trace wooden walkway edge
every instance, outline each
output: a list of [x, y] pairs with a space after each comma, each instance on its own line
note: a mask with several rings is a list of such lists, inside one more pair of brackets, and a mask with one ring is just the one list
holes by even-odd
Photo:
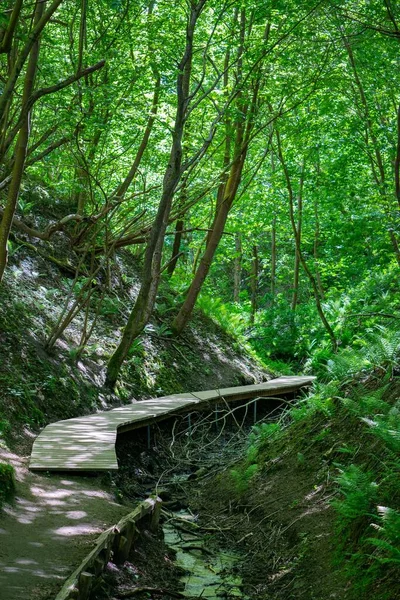
[[257, 398], [265, 398], [294, 392], [312, 383], [316, 377], [292, 377], [286, 376], [259, 384], [172, 395], [138, 402], [108, 411], [100, 412], [90, 415], [61, 421], [48, 425], [35, 440], [32, 451], [29, 468], [33, 471], [106, 471], [118, 469], [115, 445], [118, 432], [136, 429], [179, 413], [186, 412], [198, 405], [205, 408], [222, 400], [229, 402]]

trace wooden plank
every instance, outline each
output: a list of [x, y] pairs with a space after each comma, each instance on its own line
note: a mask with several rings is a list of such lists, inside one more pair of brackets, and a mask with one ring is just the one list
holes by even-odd
[[219, 402], [223, 400], [227, 402], [262, 397], [276, 396], [295, 391], [312, 383], [315, 377], [283, 377], [260, 384], [233, 387], [166, 396], [134, 403], [108, 411], [101, 412], [86, 416], [61, 421], [48, 425], [34, 441], [29, 469], [37, 471], [91, 471], [118, 470], [118, 465], [115, 450], [115, 445], [118, 431], [126, 431], [144, 426], [195, 407]]
[[108, 560], [116, 536], [125, 532], [126, 528], [132, 523], [136, 523], [144, 517], [156, 510], [161, 502], [159, 498], [147, 498], [133, 511], [121, 519], [116, 526], [110, 528], [103, 532], [97, 540], [95, 547], [84, 559], [78, 567], [65, 582], [62, 588], [54, 600], [70, 600], [79, 597], [80, 577], [83, 572], [94, 572], [96, 559], [106, 550], [106, 560]]

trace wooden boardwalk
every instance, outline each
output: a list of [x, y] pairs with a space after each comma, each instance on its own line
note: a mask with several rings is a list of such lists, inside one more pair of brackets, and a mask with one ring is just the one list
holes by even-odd
[[126, 431], [139, 428], [152, 423], [183, 412], [187, 412], [200, 404], [202, 409], [223, 400], [228, 402], [281, 395], [296, 391], [312, 383], [314, 377], [288, 377], [279, 378], [260, 384], [173, 395], [136, 402], [126, 406], [86, 416], [61, 421], [48, 425], [35, 440], [32, 451], [29, 468], [33, 471], [105, 471], [118, 469], [115, 445], [118, 431]]

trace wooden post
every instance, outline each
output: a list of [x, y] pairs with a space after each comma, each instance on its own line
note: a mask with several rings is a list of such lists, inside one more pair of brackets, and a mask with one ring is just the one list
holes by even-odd
[[90, 573], [84, 571], [80, 574], [78, 583], [79, 593], [79, 600], [88, 600], [93, 583], [94, 579], [94, 575]]
[[128, 522], [124, 530], [118, 540], [117, 546], [115, 554], [114, 561], [117, 565], [119, 564], [123, 564], [128, 558], [136, 531], [136, 525], [132, 522]]
[[150, 530], [152, 533], [156, 533], [158, 529], [161, 512], [162, 502], [161, 498], [157, 497], [156, 496], [153, 511], [151, 517], [150, 526]]

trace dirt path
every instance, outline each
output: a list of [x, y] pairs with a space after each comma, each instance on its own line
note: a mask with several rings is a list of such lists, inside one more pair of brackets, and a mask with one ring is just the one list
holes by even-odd
[[100, 532], [118, 521], [130, 509], [116, 503], [110, 493], [105, 491], [100, 479], [93, 477], [55, 476], [47, 477], [31, 473], [26, 469], [28, 460], [0, 449], [0, 459], [13, 465], [16, 472], [17, 483], [15, 498], [11, 504], [5, 506], [0, 514], [0, 600], [46, 600], [54, 597], [65, 579], [79, 563], [90, 549]]

